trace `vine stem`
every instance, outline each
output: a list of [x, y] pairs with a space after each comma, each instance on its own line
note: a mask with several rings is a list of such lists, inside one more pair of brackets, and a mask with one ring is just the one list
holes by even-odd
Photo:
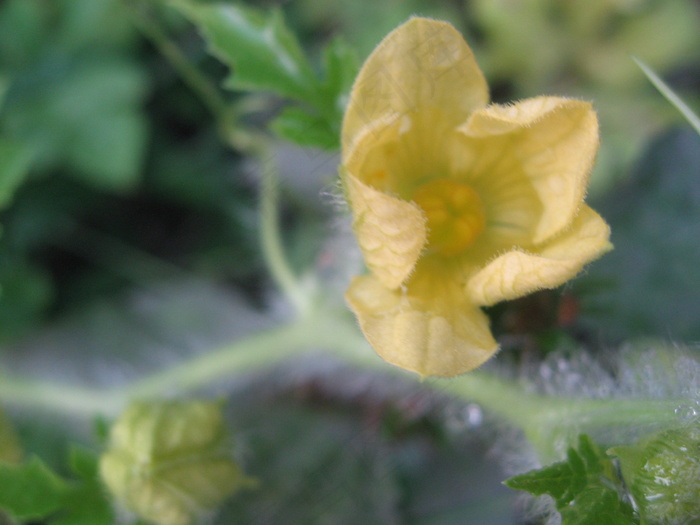
[[0, 377], [0, 401], [7, 405], [44, 411], [57, 412], [73, 416], [89, 418], [98, 414], [115, 415], [123, 406], [123, 399], [121, 393], [114, 391], [107, 391], [65, 384], [55, 383], [37, 379], [14, 377], [3, 373]]
[[219, 91], [201, 71], [191, 63], [187, 56], [171, 40], [159, 24], [155, 23], [148, 15], [139, 11], [133, 0], [124, 0], [125, 5], [136, 27], [149, 39], [206, 107], [217, 122], [222, 139], [226, 144], [256, 157], [259, 162], [262, 176], [260, 211], [261, 231], [261, 242], [266, 263], [275, 282], [294, 306], [298, 314], [303, 315], [309, 308], [309, 291], [305, 290], [300, 280], [294, 273], [285, 254], [279, 227], [279, 192], [278, 167], [267, 138], [247, 129], [243, 126], [235, 126], [232, 119], [236, 112], [229, 105]]
[[[302, 316], [287, 324], [243, 339], [144, 378], [122, 388], [107, 391], [4, 376], [0, 376], [0, 398], [4, 403], [22, 407], [58, 411], [76, 416], [114, 415], [132, 400], [173, 395], [192, 394], [244, 373], [263, 369], [313, 351], [322, 351], [365, 370], [408, 375], [400, 369], [387, 366], [371, 349], [346, 312], [331, 308], [322, 308], [317, 305], [312, 315]], [[674, 409], [685, 402], [680, 399], [597, 399], [547, 396], [532, 392], [525, 385], [490, 372], [476, 371], [451, 379], [426, 379], [423, 384], [434, 390], [448, 394], [467, 402], [473, 402], [522, 430], [544, 463], [559, 459], [580, 433], [611, 427], [643, 428], [652, 425], [657, 428], [678, 422]]]
[[198, 97], [208, 110], [217, 120], [221, 120], [228, 112], [228, 104], [220, 92], [202, 72], [194, 66], [178, 46], [173, 43], [161, 26], [152, 20], [147, 14], [140, 12], [133, 0], [124, 0], [124, 4], [134, 24], [143, 35], [150, 40], [155, 47], [175, 70], [185, 83]]
[[271, 149], [258, 146], [255, 150], [260, 166], [262, 177], [259, 208], [260, 212], [260, 235], [263, 252], [267, 266], [274, 280], [285, 295], [295, 307], [297, 314], [304, 316], [308, 314], [311, 304], [311, 289], [305, 289], [299, 277], [294, 274], [285, 252], [280, 229], [279, 216], [279, 181], [278, 166]]

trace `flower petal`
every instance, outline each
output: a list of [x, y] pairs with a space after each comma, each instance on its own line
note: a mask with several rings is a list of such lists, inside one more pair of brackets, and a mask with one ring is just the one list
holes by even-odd
[[382, 41], [365, 62], [354, 84], [343, 124], [342, 144], [344, 152], [352, 148], [360, 131], [367, 125], [378, 119], [396, 120], [411, 112], [428, 107], [438, 107], [453, 116], [455, 125], [465, 120], [470, 112], [488, 103], [488, 90], [486, 82], [470, 49], [458, 31], [448, 23], [417, 17], [411, 19], [393, 31]]
[[511, 251], [496, 258], [471, 277], [467, 284], [467, 293], [475, 304], [486, 306], [492, 305], [502, 300], [508, 300], [520, 297], [540, 289], [557, 287], [575, 276], [585, 264], [599, 257], [612, 248], [609, 239], [610, 231], [608, 225], [595, 211], [584, 205], [568, 231], [544, 245], [534, 253], [527, 253], [520, 251]]
[[390, 289], [399, 287], [413, 270], [427, 239], [426, 220], [422, 211], [416, 204], [404, 201], [368, 186], [348, 173], [344, 178], [347, 194], [353, 213], [353, 228], [364, 256], [367, 267], [373, 272], [384, 286]]
[[[503, 142], [502, 149], [518, 162], [518, 168], [531, 183], [542, 204], [542, 213], [532, 233], [533, 243], [541, 243], [560, 233], [570, 225], [584, 197], [589, 177], [598, 147], [598, 125], [596, 115], [589, 103], [576, 100], [552, 97], [537, 97], [509, 106], [493, 105], [475, 112], [460, 129], [467, 136], [477, 140]], [[501, 176], [494, 172], [493, 177], [500, 180]]]
[[488, 319], [481, 310], [471, 305], [464, 298], [452, 304], [446, 297], [430, 293], [429, 287], [423, 288], [429, 293], [423, 294], [409, 286], [407, 290], [388, 290], [375, 276], [355, 277], [346, 293], [346, 299], [357, 317], [363, 333], [378, 354], [390, 363], [425, 376], [438, 376], [449, 377], [472, 370], [487, 360], [499, 349], [490, 332]]

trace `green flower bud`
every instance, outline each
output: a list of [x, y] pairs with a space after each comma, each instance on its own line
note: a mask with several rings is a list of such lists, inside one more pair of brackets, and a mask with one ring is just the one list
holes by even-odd
[[621, 446], [610, 449], [609, 453], [618, 457], [624, 479], [636, 502], [641, 516], [651, 523], [662, 525], [683, 525], [700, 524], [700, 423], [694, 423], [683, 427], [664, 431], [644, 439], [634, 446]]
[[159, 525], [190, 525], [202, 515], [211, 511], [249, 482], [231, 457], [231, 449], [222, 414], [221, 403], [202, 401], [182, 402], [137, 402], [128, 407], [111, 429], [110, 446], [100, 459], [100, 476], [117, 502], [126, 509], [135, 513], [141, 518]]
[[10, 422], [0, 409], [0, 462], [13, 463], [19, 463], [21, 460], [22, 454], [18, 439]]

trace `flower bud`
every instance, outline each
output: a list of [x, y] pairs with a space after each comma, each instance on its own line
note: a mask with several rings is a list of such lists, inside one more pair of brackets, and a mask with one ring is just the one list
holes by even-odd
[[223, 420], [221, 403], [206, 401], [182, 402], [137, 402], [128, 407], [111, 429], [109, 449], [100, 458], [100, 475], [113, 497], [123, 508], [136, 514], [143, 519], [159, 525], [190, 525], [202, 515], [211, 511], [249, 482], [231, 457], [231, 448]]
[[664, 431], [644, 439], [636, 445], [615, 447], [608, 452], [618, 457], [624, 478], [637, 504], [640, 514], [650, 523], [661, 525], [683, 525], [693, 523], [700, 517], [700, 422], [682, 427]]

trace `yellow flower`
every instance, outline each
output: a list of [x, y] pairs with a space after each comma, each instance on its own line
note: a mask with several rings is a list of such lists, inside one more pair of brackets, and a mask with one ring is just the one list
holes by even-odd
[[588, 102], [554, 97], [533, 98], [507, 106], [488, 104], [488, 88], [472, 53], [460, 34], [449, 23], [414, 17], [388, 35], [366, 61], [355, 82], [343, 124], [341, 176], [353, 214], [353, 227], [370, 274], [353, 278], [346, 297], [366, 338], [386, 361], [422, 375], [452, 376], [474, 369], [493, 355], [498, 348], [481, 307], [522, 296], [539, 289], [556, 287], [575, 276], [585, 264], [611, 249], [608, 227], [602, 218], [583, 203], [589, 175], [598, 146], [598, 119]]

